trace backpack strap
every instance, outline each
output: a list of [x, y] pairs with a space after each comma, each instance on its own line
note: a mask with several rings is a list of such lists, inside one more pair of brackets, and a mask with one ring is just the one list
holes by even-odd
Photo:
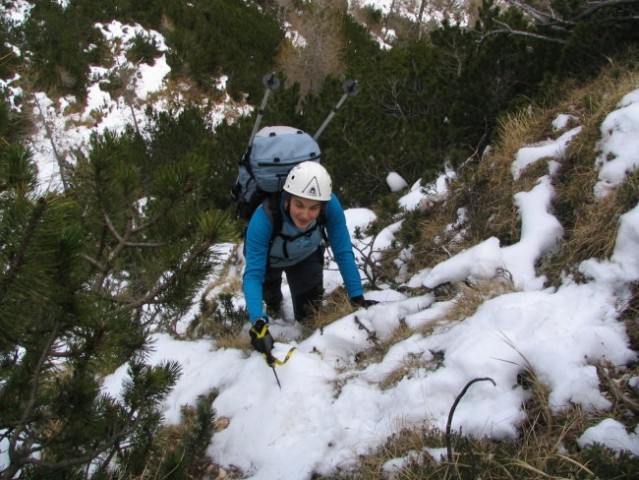
[[283, 247], [284, 258], [288, 258], [287, 243], [295, 240], [300, 237], [309, 236], [318, 228], [320, 228], [324, 243], [328, 243], [328, 238], [326, 230], [326, 224], [327, 222], [325, 210], [325, 206], [323, 203], [321, 211], [314, 226], [310, 229], [293, 236], [282, 233], [283, 221], [281, 209], [282, 194], [280, 192], [271, 195], [263, 201], [263, 207], [265, 212], [273, 225], [273, 231], [269, 243], [269, 251], [276, 237], [280, 237], [284, 240]]
[[270, 245], [271, 245], [275, 237], [280, 234], [283, 226], [283, 220], [281, 210], [280, 208], [282, 196], [281, 192], [277, 192], [277, 193], [270, 195], [262, 201], [263, 208], [266, 214], [273, 226], [272, 235], [271, 234]]

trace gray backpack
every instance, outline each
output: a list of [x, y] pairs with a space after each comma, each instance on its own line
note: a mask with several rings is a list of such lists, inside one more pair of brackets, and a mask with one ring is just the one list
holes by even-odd
[[238, 217], [248, 221], [255, 209], [270, 195], [281, 191], [289, 171], [297, 164], [306, 161], [320, 161], [321, 151], [317, 141], [309, 134], [301, 130], [287, 126], [269, 126], [263, 128], [256, 133], [251, 147], [240, 163], [238, 178], [234, 190], [237, 203]]

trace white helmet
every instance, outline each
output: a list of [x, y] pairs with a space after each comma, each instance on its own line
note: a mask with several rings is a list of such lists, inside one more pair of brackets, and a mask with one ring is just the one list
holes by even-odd
[[325, 202], [330, 200], [332, 191], [332, 182], [330, 176], [324, 167], [315, 161], [305, 161], [295, 166], [289, 173], [286, 179], [283, 189], [290, 194], [307, 199], [316, 200]]

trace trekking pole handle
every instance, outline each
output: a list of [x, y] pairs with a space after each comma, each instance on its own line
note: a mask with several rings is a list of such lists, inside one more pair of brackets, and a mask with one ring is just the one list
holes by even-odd
[[249, 140], [248, 149], [250, 149], [253, 143], [254, 138], [259, 128], [264, 111], [271, 91], [276, 89], [280, 86], [280, 82], [275, 73], [269, 73], [262, 78], [262, 82], [266, 89], [260, 106], [258, 112], [254, 126]]
[[344, 82], [343, 87], [344, 94], [333, 108], [313, 137], [314, 141], [318, 139], [332, 119], [348, 97], [356, 95], [359, 93], [359, 85], [356, 80], [348, 80]]

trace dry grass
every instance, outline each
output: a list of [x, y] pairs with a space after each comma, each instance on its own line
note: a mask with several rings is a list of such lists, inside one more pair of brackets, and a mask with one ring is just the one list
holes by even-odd
[[610, 258], [615, 244], [619, 217], [637, 204], [639, 200], [639, 172], [630, 173], [625, 182], [602, 198], [595, 198], [594, 187], [598, 180], [598, 172], [595, 167], [597, 152], [596, 145], [601, 136], [600, 127], [604, 119], [616, 106], [622, 97], [639, 86], [639, 62], [635, 62], [621, 73], [613, 67], [596, 81], [586, 86], [573, 90], [558, 111], [565, 111], [571, 104], [580, 117], [582, 131], [569, 145], [559, 173], [555, 178], [556, 198], [554, 202], [555, 214], [565, 229], [564, 242], [559, 253], [554, 257], [546, 272], [554, 283], [558, 282], [563, 271], [572, 271], [580, 262], [589, 258]]
[[[424, 214], [424, 218], [419, 224], [421, 236], [415, 247], [422, 261], [421, 268], [432, 266], [450, 256], [455, 254], [492, 236], [499, 238], [503, 245], [513, 244], [519, 237], [520, 228], [518, 215], [513, 203], [514, 182], [511, 171], [511, 164], [518, 149], [522, 146], [522, 142], [531, 143], [535, 137], [530, 132], [540, 128], [530, 114], [508, 116], [501, 124], [500, 129], [504, 133], [500, 144], [485, 155], [480, 163], [467, 165], [460, 173], [459, 179], [451, 185], [452, 197]], [[466, 222], [457, 222], [460, 209], [465, 212]]]
[[480, 306], [488, 300], [495, 297], [516, 291], [510, 273], [506, 271], [499, 271], [495, 277], [487, 279], [480, 279], [472, 283], [468, 282], [459, 282], [455, 283], [455, 289], [457, 293], [453, 301], [452, 307], [448, 310], [446, 318], [449, 322], [456, 322], [461, 321], [473, 315]]
[[639, 318], [639, 283], [635, 283], [632, 290], [628, 301], [621, 318], [624, 322], [626, 326], [626, 330], [629, 337], [629, 346], [635, 351], [639, 351], [639, 321], [637, 321]]
[[343, 288], [338, 288], [324, 298], [324, 304], [316, 310], [312, 318], [304, 324], [313, 330], [320, 329], [349, 314], [355, 310], [351, 303], [348, 295]]

